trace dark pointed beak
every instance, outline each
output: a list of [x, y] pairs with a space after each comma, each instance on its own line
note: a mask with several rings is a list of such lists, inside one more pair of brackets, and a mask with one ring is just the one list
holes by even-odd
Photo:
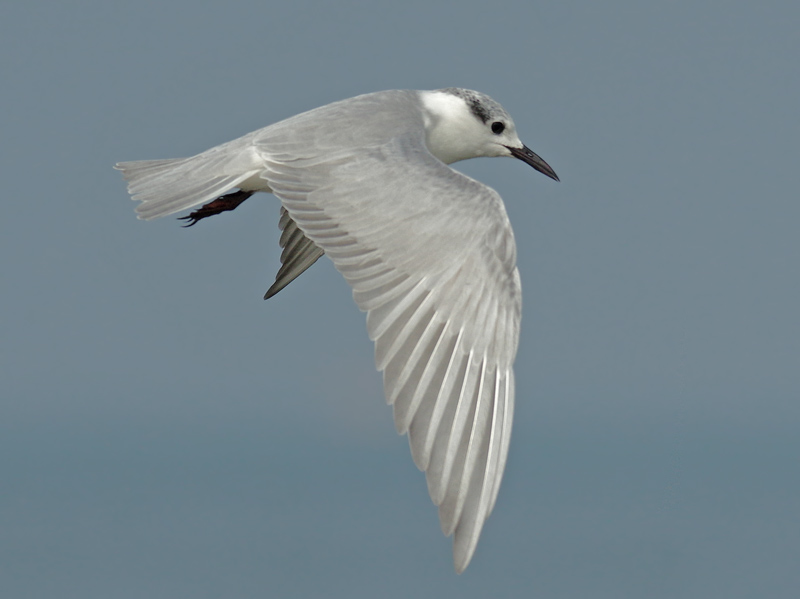
[[560, 181], [554, 170], [539, 156], [527, 147], [523, 145], [523, 148], [517, 148], [506, 146], [513, 156], [532, 166], [533, 168], [556, 181]]

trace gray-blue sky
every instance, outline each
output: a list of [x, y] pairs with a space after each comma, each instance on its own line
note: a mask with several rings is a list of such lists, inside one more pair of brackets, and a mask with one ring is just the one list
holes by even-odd
[[[800, 157], [798, 7], [787, 2], [552, 2], [265, 3], [267, 2], [6, 3], [0, 8], [1, 166], [5, 193], [1, 227], [0, 402], [0, 594], [5, 597], [520, 596], [553, 597], [793, 597], [798, 587], [800, 456], [800, 295], [797, 166]], [[395, 436], [362, 320], [343, 281], [324, 259], [268, 303], [260, 300], [278, 268], [277, 202], [266, 196], [186, 231], [173, 219], [137, 222], [114, 161], [189, 155], [308, 108], [364, 92], [394, 88], [436, 88], [455, 85], [486, 91], [510, 110], [523, 141], [545, 158], [563, 179], [558, 185], [514, 161], [482, 159], [458, 166], [501, 192], [515, 229], [525, 296], [515, 429], [504, 487], [469, 570], [457, 578], [422, 476], [413, 466], [405, 440]]]

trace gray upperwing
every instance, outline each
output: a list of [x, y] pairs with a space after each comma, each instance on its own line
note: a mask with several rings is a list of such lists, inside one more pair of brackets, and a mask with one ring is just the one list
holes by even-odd
[[281, 214], [279, 225], [282, 232], [279, 243], [283, 250], [280, 258], [282, 265], [277, 273], [275, 281], [265, 294], [264, 299], [268, 299], [280, 291], [307, 269], [323, 255], [324, 251], [307, 238], [291, 218], [285, 208], [281, 207]]

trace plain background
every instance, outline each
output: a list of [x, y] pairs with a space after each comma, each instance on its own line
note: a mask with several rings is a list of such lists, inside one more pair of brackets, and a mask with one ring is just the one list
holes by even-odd
[[[353, 2], [11, 1], [0, 6], [0, 166], [3, 194], [0, 230], [0, 592], [3, 598], [500, 597], [794, 598], [800, 587], [800, 338], [799, 207], [800, 4], [786, 1]], [[173, 218], [138, 222], [114, 162], [190, 155], [309, 108], [365, 92], [396, 88], [430, 89], [461, 85], [489, 93], [513, 114], [522, 140], [554, 166], [563, 181], [557, 185], [518, 161], [481, 159], [456, 166], [501, 192], [516, 232], [524, 291], [523, 330], [517, 364], [517, 415], [505, 483], [470, 568], [457, 577], [421, 472], [413, 466], [405, 439], [395, 434], [361, 316], [339, 274], [324, 259], [268, 303], [261, 300], [278, 267], [277, 201], [264, 195], [187, 231]]]

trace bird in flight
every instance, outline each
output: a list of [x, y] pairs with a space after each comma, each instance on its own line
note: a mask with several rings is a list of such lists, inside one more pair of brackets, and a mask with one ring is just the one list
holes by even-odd
[[453, 536], [454, 565], [460, 574], [472, 559], [484, 522], [494, 507], [507, 458], [514, 407], [514, 363], [520, 329], [521, 291], [513, 233], [501, 198], [493, 189], [447, 166], [472, 157], [516, 157], [552, 179], [559, 180], [552, 168], [519, 140], [512, 117], [487, 95], [458, 87], [430, 91], [396, 90], [362, 95], [305, 112], [188, 158], [123, 162], [116, 164], [127, 183], [139, 217], [147, 220], [195, 208], [185, 219], [186, 226], [236, 207], [257, 192], [273, 193], [281, 202], [281, 266], [264, 299], [275, 295], [326, 253], [352, 288], [354, 300], [366, 315], [368, 334], [375, 344], [375, 359], [398, 433], [407, 434], [414, 462], [426, 475], [430, 497], [438, 507], [443, 534]]

